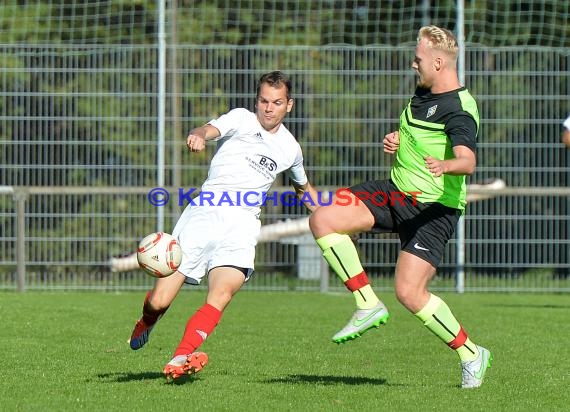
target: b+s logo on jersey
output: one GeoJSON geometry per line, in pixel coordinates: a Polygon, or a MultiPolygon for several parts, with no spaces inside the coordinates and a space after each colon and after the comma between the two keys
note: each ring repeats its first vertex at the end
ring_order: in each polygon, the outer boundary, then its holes
{"type": "Polygon", "coordinates": [[[260,154],[256,154],[257,160],[258,165],[265,169],[266,170],[272,172],[276,170],[277,166],[276,162],[272,159],[266,156],[260,154]]]}

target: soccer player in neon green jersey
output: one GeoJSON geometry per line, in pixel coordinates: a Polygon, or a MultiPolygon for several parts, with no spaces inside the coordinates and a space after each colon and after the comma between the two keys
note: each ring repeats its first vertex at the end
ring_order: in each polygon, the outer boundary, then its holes
{"type": "Polygon", "coordinates": [[[458,50],[456,38],[450,31],[434,26],[420,28],[412,67],[419,77],[416,91],[401,114],[399,130],[386,135],[383,141],[384,151],[395,156],[389,179],[365,182],[354,186],[343,192],[338,192],[330,205],[321,207],[310,216],[310,227],[326,261],[356,298],[357,309],[347,325],[333,337],[333,342],[340,343],[359,337],[364,332],[387,322],[390,314],[372,289],[355,247],[349,235],[365,231],[395,232],[399,234],[401,246],[395,269],[395,290],[398,300],[432,332],[458,354],[462,367],[462,388],[479,388],[491,360],[490,351],[474,343],[443,300],[428,290],[428,285],[440,263],[445,246],[453,234],[459,218],[464,213],[466,202],[466,177],[474,172],[476,165],[476,141],[479,125],[479,117],[476,102],[465,87],[460,84],[456,66],[458,50]]]}

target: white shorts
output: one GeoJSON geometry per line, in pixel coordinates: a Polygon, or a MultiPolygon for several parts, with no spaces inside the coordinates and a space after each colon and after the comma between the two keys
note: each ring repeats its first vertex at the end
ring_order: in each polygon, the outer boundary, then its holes
{"type": "Polygon", "coordinates": [[[178,270],[187,277],[186,283],[199,284],[204,276],[213,268],[220,266],[234,266],[247,269],[246,280],[250,277],[253,272],[256,246],[261,224],[256,215],[245,209],[233,206],[198,206],[188,205],[183,212],[173,230],[173,236],[179,241],[183,254],[182,260],[178,270]]]}

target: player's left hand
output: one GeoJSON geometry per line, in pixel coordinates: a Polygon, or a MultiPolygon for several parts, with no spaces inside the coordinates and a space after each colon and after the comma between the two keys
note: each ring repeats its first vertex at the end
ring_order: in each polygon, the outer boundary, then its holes
{"type": "Polygon", "coordinates": [[[430,156],[425,156],[424,159],[426,167],[434,176],[435,177],[439,177],[445,173],[445,164],[443,160],[440,160],[430,156]]]}

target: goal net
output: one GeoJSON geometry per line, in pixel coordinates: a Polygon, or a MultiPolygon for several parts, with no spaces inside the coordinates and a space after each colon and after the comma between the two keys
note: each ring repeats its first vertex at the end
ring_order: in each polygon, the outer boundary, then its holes
{"type": "Polygon", "coordinates": [[[569,2],[565,0],[494,0],[464,1],[463,8],[458,8],[459,1],[433,1],[427,0],[411,2],[366,0],[355,2],[293,0],[269,2],[260,0],[216,0],[212,1],[176,0],[117,1],[5,0],[0,10],[0,43],[51,44],[139,44],[156,43],[160,20],[164,20],[167,43],[252,45],[257,44],[317,45],[338,44],[361,45],[397,45],[415,41],[416,30],[422,25],[433,23],[453,29],[457,25],[458,13],[462,13],[465,27],[466,42],[496,46],[531,45],[568,47],[570,32],[568,25],[570,18],[569,2]]]}

